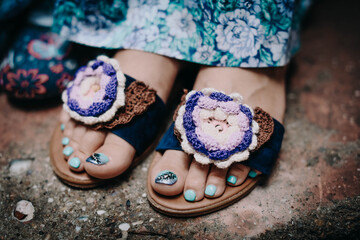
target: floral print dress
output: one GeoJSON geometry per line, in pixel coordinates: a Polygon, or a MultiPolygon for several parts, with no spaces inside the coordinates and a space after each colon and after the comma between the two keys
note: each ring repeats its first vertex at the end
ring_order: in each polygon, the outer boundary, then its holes
{"type": "Polygon", "coordinates": [[[300,21],[306,9],[310,5],[310,0],[127,0],[57,0],[54,15],[54,30],[67,37],[72,41],[90,46],[111,49],[135,49],[155,53],[182,60],[213,66],[242,67],[273,67],[286,65],[299,47],[299,35],[300,21]]]}

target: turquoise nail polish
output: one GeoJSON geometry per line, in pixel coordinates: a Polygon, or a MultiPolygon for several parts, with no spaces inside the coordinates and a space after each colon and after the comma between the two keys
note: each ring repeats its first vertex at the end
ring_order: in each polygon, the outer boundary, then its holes
{"type": "Polygon", "coordinates": [[[217,189],[215,185],[209,185],[206,187],[205,194],[209,196],[214,196],[216,192],[216,188],[217,189]]]}
{"type": "Polygon", "coordinates": [[[66,145],[69,144],[69,140],[70,142],[69,138],[65,137],[63,138],[62,139],[62,145],[66,145]]]}
{"type": "Polygon", "coordinates": [[[91,164],[98,165],[102,165],[107,163],[108,161],[109,163],[109,159],[105,154],[101,153],[95,153],[90,156],[90,157],[86,159],[86,162],[93,163],[91,164]]]}
{"type": "Polygon", "coordinates": [[[63,154],[66,156],[70,156],[73,152],[73,148],[69,146],[65,147],[63,150],[63,154]]]}
{"type": "Polygon", "coordinates": [[[64,131],[65,127],[64,123],[63,125],[62,123],[60,126],[61,131],[64,131]]]}
{"type": "Polygon", "coordinates": [[[237,178],[236,177],[231,175],[231,177],[230,175],[227,179],[227,182],[232,184],[236,184],[237,180],[237,178]]]}
{"type": "Polygon", "coordinates": [[[69,165],[74,168],[79,168],[80,164],[81,163],[79,158],[78,157],[75,157],[71,158],[68,162],[69,165]]]}
{"type": "Polygon", "coordinates": [[[254,178],[258,175],[257,174],[255,171],[251,170],[248,174],[248,175],[250,178],[254,178]]]}
{"type": "Polygon", "coordinates": [[[187,190],[184,195],[184,196],[186,200],[191,202],[195,201],[196,197],[196,194],[194,190],[187,190]]]}

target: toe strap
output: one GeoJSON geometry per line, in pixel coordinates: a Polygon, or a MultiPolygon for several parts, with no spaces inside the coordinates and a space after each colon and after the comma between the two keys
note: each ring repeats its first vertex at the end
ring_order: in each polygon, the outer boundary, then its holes
{"type": "Polygon", "coordinates": [[[173,122],[163,136],[158,145],[156,148],[156,151],[163,152],[167,150],[174,150],[183,151],[183,150],[179,141],[174,133],[174,127],[175,123],[173,122]]]}
{"type": "Polygon", "coordinates": [[[156,101],[142,114],[134,117],[132,121],[126,124],[119,125],[112,129],[111,132],[120,137],[126,141],[133,146],[136,150],[136,155],[141,155],[154,140],[160,128],[163,121],[163,117],[166,112],[166,107],[163,101],[156,95],[156,101]]]}
{"type": "MultiPolygon", "coordinates": [[[[282,124],[275,119],[273,119],[274,123],[274,130],[272,135],[270,139],[256,151],[251,153],[249,159],[240,163],[250,167],[260,171],[265,175],[269,175],[280,151],[284,133],[284,128],[282,124]]],[[[178,139],[174,133],[174,124],[173,122],[166,132],[156,148],[156,151],[162,152],[168,150],[176,150],[183,151],[180,143],[178,139]]]]}

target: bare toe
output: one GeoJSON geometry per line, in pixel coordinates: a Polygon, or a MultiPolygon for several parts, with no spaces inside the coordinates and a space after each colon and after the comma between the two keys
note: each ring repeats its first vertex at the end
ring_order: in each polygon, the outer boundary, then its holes
{"type": "Polygon", "coordinates": [[[98,178],[103,179],[107,179],[115,177],[119,175],[129,168],[134,157],[136,152],[134,148],[127,142],[121,138],[112,133],[108,133],[105,138],[104,144],[99,148],[92,153],[90,157],[86,159],[84,166],[87,173],[92,176],[98,178]]]}
{"type": "Polygon", "coordinates": [[[184,198],[188,201],[192,202],[193,201],[199,201],[203,199],[204,198],[205,186],[207,177],[209,170],[209,165],[204,165],[200,164],[195,161],[192,161],[185,183],[184,190],[184,198]]]}
{"type": "Polygon", "coordinates": [[[233,164],[230,169],[227,176],[227,184],[233,186],[237,186],[242,184],[246,179],[250,171],[250,169],[249,167],[239,163],[235,163],[237,164],[233,164]]]}
{"type": "Polygon", "coordinates": [[[156,153],[160,159],[156,163],[152,169],[151,176],[151,184],[153,189],[157,192],[164,195],[168,196],[172,196],[180,194],[184,189],[185,180],[188,173],[189,165],[191,159],[188,155],[181,151],[173,150],[168,150],[160,157],[161,153],[156,153]]]}
{"type": "Polygon", "coordinates": [[[83,136],[81,138],[80,143],[77,148],[74,152],[69,158],[68,162],[69,166],[73,171],[80,172],[84,170],[84,164],[87,158],[91,156],[95,150],[102,146],[104,142],[106,135],[107,134],[103,131],[97,131],[89,129],[87,129],[83,136]]]}
{"type": "Polygon", "coordinates": [[[205,193],[206,197],[211,198],[215,198],[220,196],[224,193],[226,184],[225,181],[226,176],[228,169],[224,169],[218,168],[217,167],[213,165],[209,173],[206,184],[205,193]]]}

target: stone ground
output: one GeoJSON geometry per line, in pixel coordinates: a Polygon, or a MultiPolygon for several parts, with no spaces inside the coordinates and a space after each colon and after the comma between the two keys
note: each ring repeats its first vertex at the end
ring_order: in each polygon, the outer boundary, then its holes
{"type": "Polygon", "coordinates": [[[192,239],[236,239],[249,238],[272,239],[360,239],[360,115],[359,111],[360,105],[360,30],[358,18],[359,2],[354,0],[340,3],[333,1],[317,1],[309,13],[302,36],[302,48],[291,63],[287,94],[286,133],[282,150],[273,174],[265,184],[256,188],[249,196],[224,210],[201,217],[184,219],[167,217],[154,211],[147,202],[145,185],[147,168],[151,160],[151,156],[132,171],[115,180],[109,185],[90,190],[73,189],[61,183],[53,174],[49,162],[48,148],[50,135],[56,123],[61,106],[55,103],[31,109],[14,104],[2,93],[0,97],[0,217],[0,239],[192,239]],[[12,216],[16,203],[21,200],[29,200],[35,208],[34,218],[26,223],[20,222],[12,216]],[[25,169],[15,168],[20,163],[25,169]]]}

